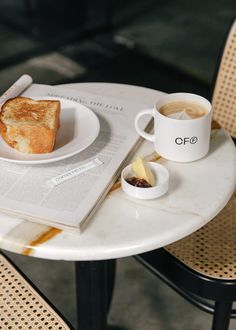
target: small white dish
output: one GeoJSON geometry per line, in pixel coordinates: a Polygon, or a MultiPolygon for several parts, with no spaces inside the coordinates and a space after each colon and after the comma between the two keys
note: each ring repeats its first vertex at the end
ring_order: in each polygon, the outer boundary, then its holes
{"type": "Polygon", "coordinates": [[[167,169],[163,166],[159,164],[151,162],[148,162],[148,165],[154,175],[156,182],[155,186],[147,188],[136,187],[127,182],[126,179],[131,177],[134,176],[132,169],[132,165],[129,165],[124,168],[121,174],[121,185],[124,192],[128,195],[134,197],[138,199],[154,199],[159,197],[163,195],[168,191],[169,185],[169,173],[167,169]]]}
{"type": "Polygon", "coordinates": [[[40,96],[32,97],[34,99],[52,99],[60,101],[61,105],[60,127],[57,134],[56,142],[53,152],[42,154],[26,154],[19,152],[7,145],[5,141],[0,136],[0,160],[2,160],[18,164],[29,164],[29,165],[49,163],[65,159],[79,153],[91,145],[98,136],[100,129],[99,121],[95,113],[88,108],[76,102],[58,97],[40,96]]]}

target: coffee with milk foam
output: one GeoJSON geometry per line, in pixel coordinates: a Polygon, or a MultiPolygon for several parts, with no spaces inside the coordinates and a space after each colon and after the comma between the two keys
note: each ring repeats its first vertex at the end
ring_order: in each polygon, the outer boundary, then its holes
{"type": "Polygon", "coordinates": [[[180,120],[189,120],[201,118],[207,114],[207,110],[201,105],[198,103],[191,102],[185,101],[173,101],[162,106],[159,111],[161,114],[169,118],[180,120]]]}

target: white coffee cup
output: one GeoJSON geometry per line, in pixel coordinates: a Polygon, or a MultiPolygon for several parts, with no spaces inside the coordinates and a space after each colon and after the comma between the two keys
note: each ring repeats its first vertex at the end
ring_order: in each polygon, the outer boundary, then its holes
{"type": "Polygon", "coordinates": [[[169,160],[181,162],[189,162],[197,160],[205,156],[209,151],[211,127],[211,115],[212,111],[210,102],[204,98],[198,95],[187,93],[175,93],[171,94],[167,94],[161,97],[157,102],[154,109],[145,109],[138,113],[135,119],[135,127],[137,131],[141,136],[149,141],[154,142],[154,148],[159,155],[169,160]],[[181,119],[174,119],[160,113],[160,109],[165,105],[174,102],[180,102],[178,101],[197,104],[205,109],[204,115],[198,118],[185,120],[181,119]],[[150,134],[146,132],[139,127],[139,119],[145,115],[151,115],[154,119],[154,134],[150,134]]]}

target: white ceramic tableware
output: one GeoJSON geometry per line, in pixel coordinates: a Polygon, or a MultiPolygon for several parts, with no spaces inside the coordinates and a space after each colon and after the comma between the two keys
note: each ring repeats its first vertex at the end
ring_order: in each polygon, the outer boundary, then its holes
{"type": "Polygon", "coordinates": [[[198,95],[187,93],[175,93],[162,96],[157,102],[154,108],[140,111],[135,119],[135,127],[138,133],[144,138],[154,143],[154,147],[157,153],[163,157],[169,160],[181,162],[188,162],[197,160],[205,156],[209,150],[211,126],[211,105],[209,101],[198,95]],[[203,107],[206,111],[204,116],[198,118],[185,120],[174,119],[164,115],[160,112],[161,107],[169,103],[178,101],[185,102],[193,102],[203,107]],[[154,134],[150,134],[142,130],[139,125],[139,119],[145,115],[151,115],[154,119],[154,134]]]}
{"type": "Polygon", "coordinates": [[[42,154],[26,154],[19,152],[7,145],[5,141],[0,136],[0,160],[21,164],[31,164],[29,165],[49,163],[65,159],[79,153],[92,144],[99,134],[100,128],[99,120],[93,111],[86,107],[76,102],[58,97],[39,96],[31,98],[36,99],[50,99],[59,100],[61,103],[60,127],[57,134],[56,142],[53,152],[42,154]]]}
{"type": "Polygon", "coordinates": [[[140,199],[154,199],[159,197],[163,195],[168,191],[169,183],[169,173],[167,169],[163,166],[152,162],[147,162],[148,165],[154,175],[156,183],[153,187],[146,188],[138,187],[132,185],[125,180],[135,175],[133,174],[132,169],[132,165],[129,165],[124,168],[121,174],[121,185],[124,192],[130,196],[140,199]]]}

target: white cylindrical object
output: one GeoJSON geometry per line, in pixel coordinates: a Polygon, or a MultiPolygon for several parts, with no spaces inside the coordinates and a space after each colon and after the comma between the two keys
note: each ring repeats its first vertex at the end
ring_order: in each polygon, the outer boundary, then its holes
{"type": "Polygon", "coordinates": [[[206,155],[209,151],[211,127],[211,119],[212,111],[210,102],[204,98],[198,95],[187,93],[174,93],[163,96],[157,101],[156,105],[152,111],[148,110],[143,110],[136,116],[135,123],[135,127],[137,131],[141,136],[150,141],[154,141],[154,147],[156,152],[161,156],[169,160],[181,162],[191,162],[200,159],[206,155]],[[160,110],[163,105],[176,101],[197,103],[202,106],[205,110],[204,116],[194,119],[182,120],[166,116],[161,113],[160,110]],[[145,132],[139,127],[139,120],[142,116],[148,114],[154,117],[154,134],[152,135],[145,132]]]}
{"type": "Polygon", "coordinates": [[[155,178],[156,183],[153,187],[143,188],[134,186],[127,182],[126,179],[131,177],[134,176],[132,169],[132,165],[129,165],[124,168],[121,174],[121,185],[124,192],[128,195],[134,197],[138,199],[154,199],[160,197],[165,194],[168,190],[169,186],[169,173],[167,169],[163,166],[160,164],[155,163],[151,162],[148,162],[148,165],[152,172],[155,178]]]}
{"type": "Polygon", "coordinates": [[[30,75],[24,74],[0,97],[0,106],[9,99],[20,95],[23,91],[31,85],[33,81],[32,78],[33,77],[28,76],[30,75]]]}

